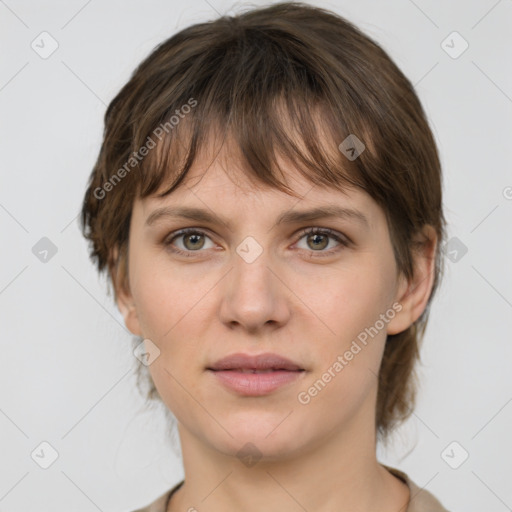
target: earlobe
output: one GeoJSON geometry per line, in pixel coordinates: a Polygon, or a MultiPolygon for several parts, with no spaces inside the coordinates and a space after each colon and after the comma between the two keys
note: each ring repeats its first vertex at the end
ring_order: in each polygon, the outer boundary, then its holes
{"type": "Polygon", "coordinates": [[[408,328],[420,317],[427,305],[431,293],[434,280],[435,266],[435,259],[437,239],[437,234],[432,226],[426,225],[422,231],[419,238],[415,241],[417,245],[413,252],[414,264],[414,276],[408,281],[403,274],[400,274],[395,300],[401,305],[401,309],[388,324],[387,333],[393,335],[404,331],[408,328]]]}
{"type": "Polygon", "coordinates": [[[410,289],[410,284],[404,275],[400,273],[399,280],[399,284],[397,288],[397,292],[395,298],[395,302],[400,306],[396,308],[397,312],[393,319],[388,323],[387,330],[387,335],[392,335],[397,334],[407,329],[412,323],[409,304],[407,301],[408,294],[410,289]]]}
{"type": "Polygon", "coordinates": [[[131,306],[125,302],[124,297],[123,299],[119,293],[116,301],[117,305],[117,306],[123,317],[126,324],[130,314],[131,314],[130,308],[131,306]]]}
{"type": "Polygon", "coordinates": [[[119,310],[123,316],[126,327],[135,335],[142,336],[138,318],[137,314],[137,310],[135,304],[128,298],[124,292],[118,294],[117,303],[119,310]]]}
{"type": "Polygon", "coordinates": [[[138,318],[136,306],[131,291],[127,276],[128,270],[125,263],[125,257],[122,255],[119,259],[119,254],[117,246],[112,250],[111,269],[111,276],[114,289],[117,306],[123,317],[126,327],[135,335],[142,336],[138,318]]]}

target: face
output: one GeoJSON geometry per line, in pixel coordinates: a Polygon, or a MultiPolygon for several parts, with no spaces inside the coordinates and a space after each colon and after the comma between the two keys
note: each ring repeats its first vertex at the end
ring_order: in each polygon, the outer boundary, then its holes
{"type": "Polygon", "coordinates": [[[208,446],[233,456],[247,441],[253,443],[267,457],[284,457],[312,448],[333,431],[352,432],[373,426],[378,372],[387,335],[399,332],[412,323],[410,307],[401,301],[408,285],[397,272],[384,211],[363,191],[354,189],[343,192],[312,185],[290,166],[286,167],[287,183],[300,197],[248,182],[241,170],[214,162],[197,160],[181,187],[163,199],[152,197],[134,202],[129,237],[129,289],[118,293],[118,303],[130,331],[151,341],[161,353],[148,367],[158,392],[183,429],[208,446]],[[302,371],[283,370],[248,376],[232,370],[221,372],[209,370],[218,360],[236,353],[252,356],[271,353],[294,362],[302,371]],[[337,207],[354,213],[300,217],[300,212],[337,207]],[[187,218],[170,214],[180,208],[198,208],[212,218],[187,218]]]}

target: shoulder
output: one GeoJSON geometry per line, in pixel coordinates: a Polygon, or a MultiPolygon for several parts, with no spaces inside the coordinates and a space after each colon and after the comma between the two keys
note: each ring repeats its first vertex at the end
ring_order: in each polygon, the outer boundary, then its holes
{"type": "Polygon", "coordinates": [[[409,478],[407,474],[395,468],[381,464],[390,472],[402,480],[408,485],[410,492],[410,498],[409,505],[406,512],[449,512],[434,495],[419,486],[409,478]]]}
{"type": "Polygon", "coordinates": [[[175,491],[184,483],[181,481],[172,488],[161,495],[154,501],[148,505],[142,508],[140,508],[132,512],[166,512],[167,505],[171,495],[175,491]]]}

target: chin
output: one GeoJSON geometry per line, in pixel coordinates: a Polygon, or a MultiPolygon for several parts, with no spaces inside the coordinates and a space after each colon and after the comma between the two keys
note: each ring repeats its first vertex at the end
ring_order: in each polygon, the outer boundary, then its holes
{"type": "Polygon", "coordinates": [[[247,457],[267,461],[283,460],[294,457],[303,447],[307,440],[304,434],[304,429],[294,426],[291,414],[287,419],[287,414],[279,413],[266,414],[256,413],[250,414],[244,413],[223,424],[233,437],[226,435],[217,435],[212,440],[210,431],[206,434],[207,440],[214,448],[226,455],[239,458],[247,457]]]}
{"type": "Polygon", "coordinates": [[[248,436],[244,438],[239,437],[235,440],[223,443],[219,446],[214,446],[218,451],[228,456],[236,458],[248,467],[257,462],[259,463],[281,461],[293,458],[300,450],[301,446],[296,446],[296,442],[283,439],[271,439],[263,437],[257,438],[248,436]]]}

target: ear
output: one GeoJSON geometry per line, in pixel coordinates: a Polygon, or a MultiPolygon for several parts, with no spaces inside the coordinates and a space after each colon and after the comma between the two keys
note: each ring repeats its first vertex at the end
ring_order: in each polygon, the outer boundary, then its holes
{"type": "Polygon", "coordinates": [[[140,326],[136,306],[130,288],[128,276],[128,270],[126,249],[120,254],[117,245],[111,252],[110,272],[114,289],[116,302],[119,310],[124,317],[125,325],[134,335],[143,336],[140,326]]]}
{"type": "Polygon", "coordinates": [[[412,279],[408,281],[401,273],[394,301],[400,304],[402,308],[388,324],[387,333],[393,335],[404,331],[412,325],[421,315],[425,309],[432,290],[434,280],[435,264],[435,258],[437,242],[437,234],[434,228],[427,224],[416,238],[413,253],[414,267],[412,279]]]}

